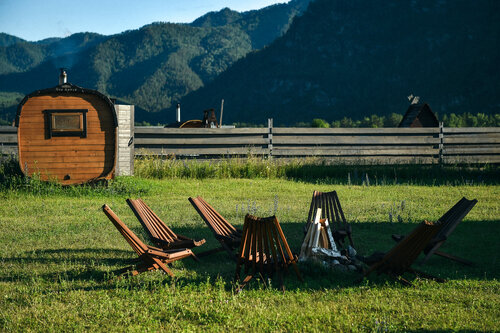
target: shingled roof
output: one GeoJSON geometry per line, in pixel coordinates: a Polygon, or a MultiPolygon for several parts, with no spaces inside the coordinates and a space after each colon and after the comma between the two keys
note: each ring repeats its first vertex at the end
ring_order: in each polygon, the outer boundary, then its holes
{"type": "Polygon", "coordinates": [[[411,104],[402,119],[398,127],[439,127],[439,122],[436,116],[427,103],[421,104],[411,104]]]}

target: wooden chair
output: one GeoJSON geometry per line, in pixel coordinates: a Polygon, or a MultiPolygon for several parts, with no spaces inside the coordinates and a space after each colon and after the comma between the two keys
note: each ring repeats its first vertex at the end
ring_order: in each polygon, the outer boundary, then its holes
{"type": "Polygon", "coordinates": [[[342,248],[345,247],[345,238],[349,238],[350,245],[354,247],[354,245],[351,234],[352,234],[352,228],[347,222],[340,204],[336,191],[328,192],[324,192],[314,191],[311,202],[307,220],[307,224],[305,228],[305,232],[309,229],[309,224],[313,222],[314,216],[318,208],[321,208],[321,219],[328,219],[333,233],[333,237],[338,246],[342,248]]]}
{"type": "MultiPolygon", "coordinates": [[[[471,261],[466,260],[438,250],[447,239],[457,226],[476,204],[478,200],[469,200],[464,197],[460,200],[436,222],[441,225],[441,228],[434,238],[429,241],[424,250],[424,254],[426,255],[421,264],[425,264],[433,254],[468,265],[474,265],[471,261]]],[[[397,241],[400,241],[405,237],[401,235],[392,235],[392,238],[397,241]]]]}
{"type": "Polygon", "coordinates": [[[187,237],[174,233],[144,202],[142,199],[126,199],[127,202],[139,221],[147,232],[152,243],[165,250],[184,248],[191,248],[203,245],[205,242],[205,238],[197,241],[187,237]]]}
{"type": "Polygon", "coordinates": [[[236,269],[235,280],[240,282],[240,272],[242,265],[246,266],[244,270],[247,275],[238,289],[240,290],[258,273],[265,284],[264,275],[270,276],[274,273],[279,273],[281,287],[284,291],[283,282],[282,271],[287,269],[289,265],[292,265],[299,279],[303,281],[296,264],[298,260],[296,256],[292,254],[279,223],[276,217],[261,218],[246,214],[243,230],[242,241],[240,246],[237,265],[236,269]],[[249,274],[250,267],[252,272],[249,274]]]}
{"type": "Polygon", "coordinates": [[[376,270],[379,274],[384,273],[396,278],[402,283],[406,285],[410,285],[412,283],[402,277],[405,272],[409,272],[422,277],[435,280],[439,282],[444,282],[444,280],[411,268],[411,266],[429,242],[441,230],[441,225],[426,221],[424,221],[417,226],[414,230],[398,243],[378,261],[372,265],[365,271],[361,280],[372,272],[376,270]]]}
{"type": "Polygon", "coordinates": [[[129,272],[134,276],[146,271],[157,270],[161,270],[169,275],[173,277],[174,275],[167,266],[169,264],[175,261],[191,256],[195,259],[197,258],[190,249],[179,249],[166,251],[145,244],[126,226],[110,208],[106,204],[102,206],[103,211],[137,254],[140,261],[137,265],[124,268],[114,273],[120,275],[129,272]]]}
{"type": "Polygon", "coordinates": [[[234,227],[228,222],[211,206],[201,197],[199,196],[195,198],[187,198],[214,234],[216,239],[221,243],[221,247],[216,249],[199,254],[199,256],[205,255],[224,250],[226,250],[233,259],[236,260],[235,250],[238,248],[241,242],[241,237],[242,231],[234,227]]]}

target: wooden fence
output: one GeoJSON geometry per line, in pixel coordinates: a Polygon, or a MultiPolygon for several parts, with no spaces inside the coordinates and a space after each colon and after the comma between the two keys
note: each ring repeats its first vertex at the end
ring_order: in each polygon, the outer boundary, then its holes
{"type": "MultiPolygon", "coordinates": [[[[135,127],[134,141],[135,147],[135,156],[148,155],[174,156],[182,158],[202,158],[256,155],[277,158],[321,157],[338,163],[361,164],[389,164],[412,163],[418,164],[493,163],[500,163],[500,128],[335,128],[330,129],[308,128],[289,128],[273,127],[270,119],[268,128],[240,128],[184,129],[153,127],[135,127]]],[[[17,139],[16,129],[11,127],[0,127],[0,152],[9,154],[17,151],[16,143],[17,139]]]]}
{"type": "Polygon", "coordinates": [[[18,149],[17,146],[17,128],[10,126],[0,126],[0,156],[3,155],[17,154],[18,149]]]}

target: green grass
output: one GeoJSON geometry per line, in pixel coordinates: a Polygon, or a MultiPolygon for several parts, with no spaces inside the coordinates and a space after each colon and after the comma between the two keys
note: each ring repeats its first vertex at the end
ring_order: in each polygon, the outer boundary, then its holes
{"type": "Polygon", "coordinates": [[[416,184],[421,185],[428,185],[499,184],[499,166],[494,164],[478,165],[367,165],[361,166],[349,164],[332,164],[328,160],[320,158],[291,159],[265,159],[255,156],[250,156],[246,158],[227,158],[219,160],[185,160],[173,158],[164,159],[150,155],[144,155],[135,160],[135,175],[143,178],[156,179],[190,179],[194,178],[199,179],[216,178],[221,179],[242,178],[291,179],[310,182],[317,182],[333,184],[360,185],[416,184]]]}
{"type": "Polygon", "coordinates": [[[146,179],[126,177],[120,178],[109,187],[82,187],[64,188],[30,183],[20,190],[4,189],[0,193],[0,331],[223,331],[416,331],[500,331],[500,273],[498,236],[500,232],[500,185],[429,186],[408,184],[375,186],[332,185],[327,182],[279,179],[146,179]],[[155,271],[120,280],[112,279],[112,271],[127,266],[136,256],[100,209],[106,202],[135,233],[146,239],[140,225],[124,201],[128,197],[142,197],[151,208],[178,233],[208,240],[198,251],[217,247],[218,243],[187,200],[188,196],[201,195],[232,223],[241,226],[247,211],[264,217],[276,213],[292,250],[298,251],[303,236],[302,229],[313,189],[325,191],[336,189],[347,217],[353,224],[353,236],[359,253],[367,255],[376,250],[386,250],[393,246],[390,233],[407,233],[422,219],[435,220],[463,196],[480,200],[441,249],[477,262],[476,267],[467,267],[435,256],[421,269],[449,280],[445,284],[416,279],[414,288],[405,287],[383,276],[374,275],[360,284],[355,283],[358,274],[331,271],[313,264],[299,264],[305,280],[302,284],[291,271],[285,278],[286,293],[280,293],[275,282],[268,290],[256,280],[240,294],[235,293],[233,280],[235,264],[223,253],[204,258],[199,265],[191,260],[178,261],[173,264],[174,279],[155,271]],[[395,222],[389,222],[390,212],[395,222]]]}

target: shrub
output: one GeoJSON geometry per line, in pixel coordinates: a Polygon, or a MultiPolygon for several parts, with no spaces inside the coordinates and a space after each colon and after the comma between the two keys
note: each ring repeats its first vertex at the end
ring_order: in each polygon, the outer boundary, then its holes
{"type": "Polygon", "coordinates": [[[326,121],[322,119],[316,118],[314,119],[313,119],[311,123],[311,127],[316,128],[329,128],[330,126],[330,124],[326,121]]]}

